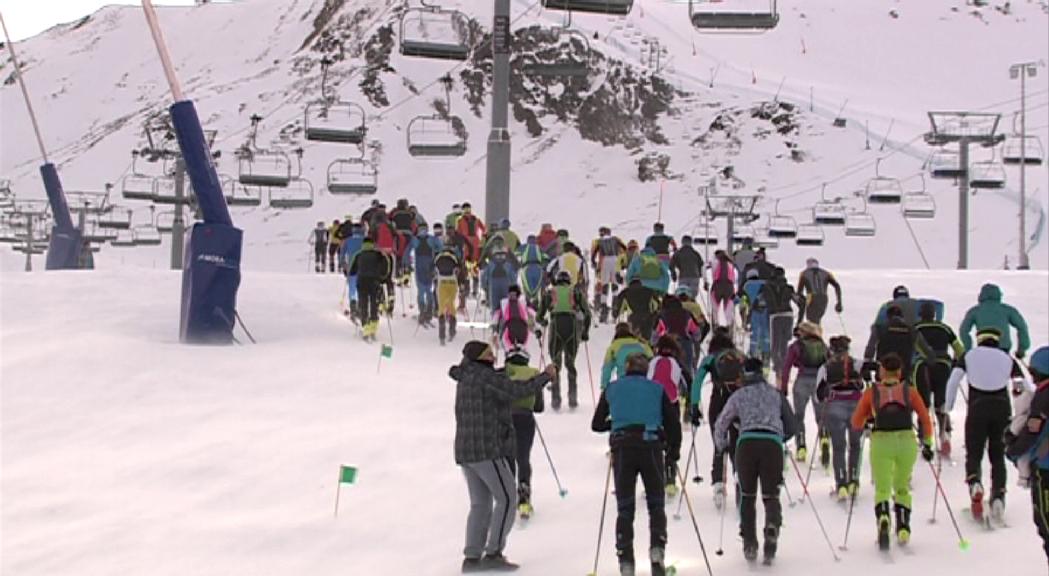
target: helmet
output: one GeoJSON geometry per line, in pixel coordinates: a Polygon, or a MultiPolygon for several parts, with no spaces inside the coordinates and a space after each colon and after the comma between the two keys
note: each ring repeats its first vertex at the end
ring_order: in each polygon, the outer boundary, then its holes
{"type": "Polygon", "coordinates": [[[681,285],[677,287],[676,294],[679,296],[686,296],[690,298],[694,296],[690,287],[681,285]]]}
{"type": "Polygon", "coordinates": [[[1043,346],[1033,353],[1030,359],[1029,367],[1032,372],[1040,376],[1049,376],[1049,346],[1043,346]]]}
{"type": "Polygon", "coordinates": [[[685,245],[691,245],[693,241],[693,238],[689,235],[683,235],[681,239],[682,244],[685,245]]]}
{"type": "Polygon", "coordinates": [[[910,298],[908,287],[901,285],[899,285],[894,288],[893,293],[893,299],[902,298],[910,298]]]}
{"type": "Polygon", "coordinates": [[[499,223],[499,228],[505,230],[509,230],[511,223],[509,219],[507,218],[503,218],[499,223]]]}
{"type": "Polygon", "coordinates": [[[556,276],[555,280],[555,284],[567,284],[571,283],[571,275],[566,271],[560,271],[556,276]]]}
{"type": "Polygon", "coordinates": [[[656,222],[653,226],[653,228],[654,232],[658,233],[662,233],[664,230],[664,224],[661,222],[656,222]]]}
{"type": "Polygon", "coordinates": [[[530,356],[526,349],[518,347],[510,349],[506,354],[506,361],[512,363],[523,363],[525,366],[530,360],[530,356]]]}
{"type": "Polygon", "coordinates": [[[599,229],[599,235],[603,236],[612,234],[611,233],[611,231],[609,227],[605,226],[601,226],[599,229]]]}

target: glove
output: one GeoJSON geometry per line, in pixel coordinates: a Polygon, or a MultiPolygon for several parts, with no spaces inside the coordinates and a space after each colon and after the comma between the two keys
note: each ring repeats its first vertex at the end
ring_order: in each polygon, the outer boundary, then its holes
{"type": "Polygon", "coordinates": [[[543,331],[540,329],[535,329],[534,333],[537,339],[541,340],[543,336],[543,331]]]}
{"type": "Polygon", "coordinates": [[[1021,360],[1025,357],[1026,351],[1021,349],[1022,350],[1017,350],[1016,354],[1016,358],[1021,360]]]}
{"type": "Polygon", "coordinates": [[[705,291],[709,291],[710,289],[710,285],[708,282],[704,281],[703,286],[703,290],[705,291]]]}
{"type": "Polygon", "coordinates": [[[673,282],[677,282],[677,274],[673,271],[671,271],[671,279],[673,282]]]}
{"type": "Polygon", "coordinates": [[[931,445],[928,442],[922,445],[922,458],[927,462],[931,462],[934,457],[934,451],[931,445]]]}
{"type": "Polygon", "coordinates": [[[835,307],[835,312],[839,314],[843,313],[843,305],[839,302],[838,302],[835,307]]]}
{"type": "Polygon", "coordinates": [[[691,406],[690,413],[691,423],[694,427],[698,427],[702,426],[703,420],[703,413],[701,408],[698,404],[691,406]]]}
{"type": "Polygon", "coordinates": [[[863,362],[862,371],[862,375],[866,381],[874,381],[874,375],[877,373],[878,367],[877,363],[871,360],[867,360],[863,362]]]}
{"type": "Polygon", "coordinates": [[[589,336],[588,331],[584,331],[582,335],[581,336],[581,341],[584,342],[588,342],[589,338],[589,336]]]}

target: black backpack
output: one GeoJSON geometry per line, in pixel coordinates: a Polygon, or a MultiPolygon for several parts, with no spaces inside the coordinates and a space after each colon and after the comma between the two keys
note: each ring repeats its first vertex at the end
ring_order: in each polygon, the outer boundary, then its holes
{"type": "Polygon", "coordinates": [[[432,245],[431,245],[429,236],[418,237],[418,243],[414,250],[415,254],[416,263],[432,261],[434,254],[432,245]]]}
{"type": "Polygon", "coordinates": [[[515,346],[525,346],[529,331],[527,319],[521,316],[520,311],[520,299],[510,298],[508,304],[507,317],[504,321],[505,329],[509,337],[510,342],[515,346]]]}
{"type": "Polygon", "coordinates": [[[715,361],[714,371],[718,381],[725,387],[729,389],[735,389],[741,386],[743,378],[744,357],[740,351],[733,349],[728,349],[719,354],[715,361]]]}

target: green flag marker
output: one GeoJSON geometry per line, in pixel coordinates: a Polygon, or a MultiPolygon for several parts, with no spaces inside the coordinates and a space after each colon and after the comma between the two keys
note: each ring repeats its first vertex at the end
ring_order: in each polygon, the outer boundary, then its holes
{"type": "Polygon", "coordinates": [[[393,350],[393,346],[383,345],[381,349],[381,356],[388,359],[392,358],[393,350]]]}
{"type": "Polygon", "coordinates": [[[356,480],[357,476],[357,470],[355,467],[347,466],[341,466],[339,482],[343,484],[354,484],[356,480]]]}

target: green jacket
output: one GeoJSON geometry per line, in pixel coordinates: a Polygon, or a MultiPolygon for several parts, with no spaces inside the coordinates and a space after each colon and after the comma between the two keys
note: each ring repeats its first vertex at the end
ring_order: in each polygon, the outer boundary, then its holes
{"type": "MultiPolygon", "coordinates": [[[[542,391],[540,390],[537,394],[529,395],[513,401],[512,406],[512,412],[541,412],[543,404],[542,391]]],[[[505,366],[506,373],[511,381],[529,381],[541,372],[537,369],[526,365],[522,365],[507,363],[505,366]]]]}
{"type": "Polygon", "coordinates": [[[635,337],[631,336],[614,340],[607,350],[603,363],[601,381],[601,390],[605,389],[611,381],[614,372],[617,378],[626,376],[626,361],[629,356],[640,353],[650,359],[654,356],[649,344],[635,337]]]}
{"type": "Polygon", "coordinates": [[[1019,341],[1016,349],[1017,353],[1024,353],[1030,348],[1030,339],[1027,324],[1022,315],[1012,306],[1002,303],[1002,291],[996,284],[985,284],[981,289],[978,300],[978,305],[970,309],[965,316],[959,330],[959,336],[967,351],[972,348],[973,342],[970,334],[974,329],[978,331],[985,328],[996,328],[1001,332],[1000,349],[1009,352],[1012,348],[1012,344],[1010,326],[1016,329],[1019,341]]]}

